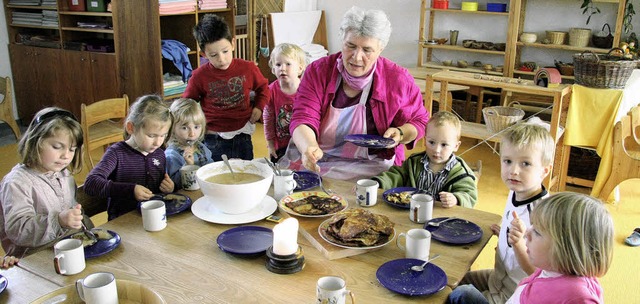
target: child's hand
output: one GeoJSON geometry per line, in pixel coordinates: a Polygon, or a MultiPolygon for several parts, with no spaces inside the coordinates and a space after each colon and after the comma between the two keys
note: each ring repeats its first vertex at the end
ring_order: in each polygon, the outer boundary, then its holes
{"type": "Polygon", "coordinates": [[[439,193],[439,198],[441,203],[444,208],[450,208],[457,205],[458,201],[457,202],[457,197],[451,193],[443,191],[439,193]]]}
{"type": "Polygon", "coordinates": [[[82,227],[82,221],[83,217],[81,208],[83,207],[78,203],[76,206],[70,209],[64,210],[58,214],[59,219],[59,223],[61,227],[65,228],[74,229],[78,229],[82,227]]]}
{"type": "Polygon", "coordinates": [[[134,189],[134,196],[137,201],[145,201],[150,199],[153,195],[152,191],[145,187],[140,185],[136,185],[134,189]]]}
{"type": "Polygon", "coordinates": [[[268,152],[272,157],[277,158],[277,155],[274,141],[272,140],[268,140],[267,143],[268,152]]]}
{"type": "Polygon", "coordinates": [[[317,146],[309,146],[305,152],[302,156],[302,162],[303,166],[309,170],[316,172],[320,172],[320,168],[317,164],[317,161],[323,157],[323,151],[317,146]]]}
{"type": "Polygon", "coordinates": [[[19,263],[19,259],[13,256],[4,256],[4,257],[1,264],[0,265],[0,269],[7,269],[19,263]]]}
{"type": "Polygon", "coordinates": [[[262,112],[261,110],[257,108],[253,108],[252,113],[250,119],[250,123],[254,124],[262,118],[262,112]]]}
{"type": "Polygon", "coordinates": [[[193,146],[189,146],[184,148],[183,157],[184,158],[187,165],[193,165],[194,163],[194,150],[195,150],[193,146]]]}
{"type": "Polygon", "coordinates": [[[512,214],[514,218],[511,223],[509,228],[508,239],[508,243],[514,246],[520,242],[524,241],[524,235],[526,232],[526,227],[524,222],[520,219],[515,211],[513,211],[512,214]]]}
{"type": "Polygon", "coordinates": [[[501,227],[499,226],[501,225],[493,224],[492,224],[490,228],[493,234],[497,236],[499,236],[501,227]]]}
{"type": "Polygon", "coordinates": [[[165,176],[163,180],[160,185],[159,189],[164,193],[172,193],[174,189],[174,183],[171,179],[167,173],[165,173],[165,176]]]}

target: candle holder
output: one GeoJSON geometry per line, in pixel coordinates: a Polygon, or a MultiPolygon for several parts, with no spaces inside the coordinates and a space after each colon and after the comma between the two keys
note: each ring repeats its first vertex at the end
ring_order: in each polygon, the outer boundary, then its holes
{"type": "Polygon", "coordinates": [[[299,245],[297,252],[293,254],[289,255],[278,255],[273,252],[273,245],[267,249],[266,253],[267,257],[266,267],[269,271],[280,274],[290,274],[295,273],[301,271],[305,265],[304,258],[302,249],[299,245]]]}

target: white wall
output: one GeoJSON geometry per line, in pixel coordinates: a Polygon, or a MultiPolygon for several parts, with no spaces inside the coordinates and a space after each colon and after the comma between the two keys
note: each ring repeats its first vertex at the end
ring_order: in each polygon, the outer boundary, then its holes
{"type": "MultiPolygon", "coordinates": [[[[417,64],[420,10],[421,0],[318,0],[318,9],[325,10],[329,42],[329,51],[333,53],[340,50],[339,27],[342,16],[351,6],[358,6],[367,9],[381,9],[389,15],[393,30],[389,44],[382,55],[404,66],[413,66],[417,64]]],[[[585,24],[587,18],[580,8],[582,1],[574,0],[529,0],[524,27],[525,31],[537,32],[539,36],[544,36],[545,30],[559,30],[568,31],[570,27],[584,27],[600,30],[605,21],[614,26],[616,14],[617,4],[605,3],[597,3],[603,13],[592,16],[589,26],[585,24]]],[[[459,29],[458,43],[465,39],[471,39],[498,42],[505,42],[507,17],[495,17],[461,14],[439,14],[436,22],[435,33],[437,37],[449,37],[449,29],[459,29]]],[[[543,65],[553,64],[552,57],[563,61],[572,62],[571,53],[559,51],[534,49],[528,48],[523,53],[523,58],[527,61],[537,61],[543,65]]],[[[486,56],[463,52],[434,52],[434,56],[441,60],[450,59],[454,60],[462,59],[472,62],[476,60],[494,64],[501,64],[502,56],[486,56]]],[[[640,13],[633,19],[634,31],[640,35],[640,13]]],[[[488,2],[508,3],[508,0],[478,0],[481,7],[488,2]]],[[[449,7],[460,7],[461,0],[450,0],[449,7]]],[[[640,0],[631,0],[637,12],[640,12],[640,0]]]]}

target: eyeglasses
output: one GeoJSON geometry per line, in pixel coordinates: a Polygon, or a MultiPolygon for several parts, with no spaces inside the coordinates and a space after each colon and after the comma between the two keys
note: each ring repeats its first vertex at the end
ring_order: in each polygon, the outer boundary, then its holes
{"type": "Polygon", "coordinates": [[[67,117],[72,119],[76,121],[77,122],[78,121],[76,117],[70,112],[65,110],[55,110],[48,112],[40,116],[35,119],[35,124],[38,125],[46,121],[56,117],[67,117]]]}

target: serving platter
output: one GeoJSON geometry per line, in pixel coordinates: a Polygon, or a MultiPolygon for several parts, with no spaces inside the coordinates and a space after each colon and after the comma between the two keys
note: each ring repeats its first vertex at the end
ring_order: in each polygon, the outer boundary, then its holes
{"type": "Polygon", "coordinates": [[[223,251],[234,255],[245,256],[253,256],[264,253],[273,244],[273,230],[268,228],[259,226],[241,226],[226,230],[219,235],[217,239],[218,247],[223,251]]]}
{"type": "Polygon", "coordinates": [[[434,218],[425,223],[424,229],[430,231],[433,239],[444,243],[456,245],[461,245],[473,243],[481,239],[483,235],[482,229],[476,224],[470,221],[462,219],[457,219],[449,220],[440,224],[438,228],[429,224],[429,222],[438,222],[449,218],[447,217],[440,217],[438,218],[434,218]]]}
{"type": "Polygon", "coordinates": [[[385,263],[379,267],[376,273],[376,277],[381,284],[386,288],[397,293],[410,296],[423,296],[433,294],[443,289],[447,283],[447,277],[444,271],[439,267],[432,263],[428,263],[422,272],[410,270],[412,266],[421,265],[425,262],[419,259],[411,259],[410,258],[393,260],[385,263]]]}
{"type": "Polygon", "coordinates": [[[239,214],[227,214],[215,208],[212,202],[213,198],[203,196],[195,201],[191,207],[192,213],[197,217],[205,221],[220,224],[241,224],[254,222],[265,218],[278,209],[278,203],[271,196],[265,196],[259,204],[254,208],[247,212],[239,214]]]}
{"type": "Polygon", "coordinates": [[[374,245],[368,246],[352,246],[344,243],[336,239],[327,233],[326,231],[330,224],[331,218],[329,218],[321,223],[318,228],[318,232],[322,239],[331,244],[338,247],[349,249],[365,250],[370,249],[374,249],[382,247],[388,244],[394,240],[396,233],[394,227],[393,233],[385,240],[380,241],[374,245]]]}
{"type": "Polygon", "coordinates": [[[4,276],[0,275],[0,294],[6,289],[8,285],[8,281],[4,276]]]}
{"type": "Polygon", "coordinates": [[[382,196],[384,201],[391,206],[403,209],[410,209],[410,203],[404,204],[400,203],[396,203],[389,200],[388,197],[391,194],[406,192],[414,192],[418,190],[418,189],[411,187],[395,187],[397,188],[392,188],[385,191],[382,196]]]}
{"type": "Polygon", "coordinates": [[[281,199],[279,203],[279,206],[281,210],[292,215],[303,217],[325,217],[333,215],[339,212],[344,210],[348,207],[348,203],[345,199],[340,196],[336,195],[329,195],[324,192],[314,191],[304,191],[302,192],[296,192],[286,196],[281,199]],[[329,213],[316,215],[304,214],[299,213],[288,207],[285,203],[296,201],[313,195],[323,197],[328,197],[336,200],[342,204],[342,208],[329,213]]]}
{"type": "Polygon", "coordinates": [[[350,142],[358,146],[369,148],[386,148],[394,144],[396,142],[390,138],[386,138],[378,135],[362,134],[351,134],[345,136],[344,139],[345,141],[350,142]]]}

